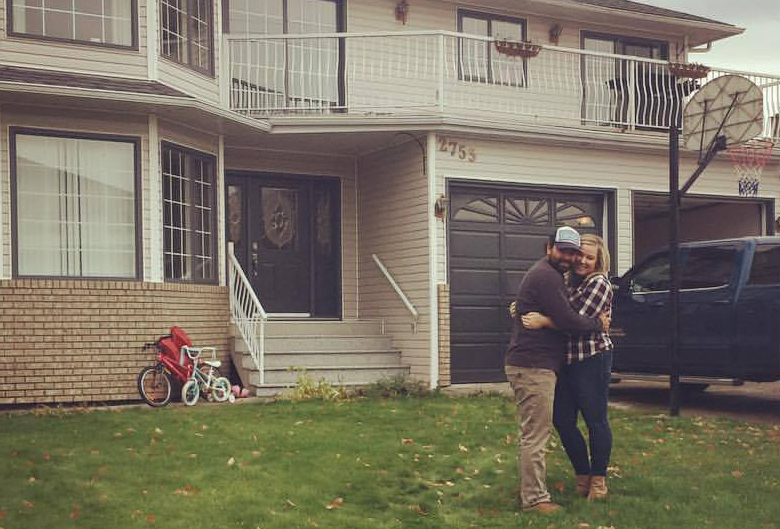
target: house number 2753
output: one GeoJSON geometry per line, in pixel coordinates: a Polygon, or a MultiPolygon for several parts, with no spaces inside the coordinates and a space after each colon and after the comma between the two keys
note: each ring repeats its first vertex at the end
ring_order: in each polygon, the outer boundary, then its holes
{"type": "Polygon", "coordinates": [[[477,157],[475,148],[469,147],[461,143],[445,138],[438,138],[438,148],[439,152],[449,152],[451,156],[469,162],[475,162],[477,157]]]}

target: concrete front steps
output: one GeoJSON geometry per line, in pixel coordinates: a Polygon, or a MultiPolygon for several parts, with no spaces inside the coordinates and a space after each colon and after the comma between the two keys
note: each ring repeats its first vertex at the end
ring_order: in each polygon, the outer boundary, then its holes
{"type": "Polygon", "coordinates": [[[318,320],[290,320],[278,321],[270,320],[266,323],[264,384],[260,384],[260,375],[248,351],[246,345],[234,325],[232,329],[233,341],[232,358],[244,386],[252,389],[257,396],[274,396],[294,386],[302,369],[315,382],[324,379],[333,385],[350,386],[367,385],[384,378],[409,375],[409,367],[401,364],[401,351],[393,348],[391,336],[381,334],[379,322],[360,320],[330,321],[318,320]]]}

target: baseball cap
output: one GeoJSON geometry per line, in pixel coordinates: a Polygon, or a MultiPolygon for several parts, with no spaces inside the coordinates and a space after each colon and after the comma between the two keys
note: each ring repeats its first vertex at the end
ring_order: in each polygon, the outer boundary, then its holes
{"type": "Polygon", "coordinates": [[[564,226],[557,229],[554,240],[554,245],[560,249],[574,250],[579,251],[581,242],[579,233],[574,229],[568,226],[564,226]]]}

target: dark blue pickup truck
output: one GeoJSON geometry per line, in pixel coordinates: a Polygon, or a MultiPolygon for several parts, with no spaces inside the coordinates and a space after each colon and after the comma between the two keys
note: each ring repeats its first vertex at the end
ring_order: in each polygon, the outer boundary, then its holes
{"type": "MultiPolygon", "coordinates": [[[[780,379],[780,237],[752,237],[680,244],[681,276],[680,305],[680,375],[751,381],[774,381],[780,379]]],[[[620,373],[651,374],[668,374],[670,370],[670,350],[669,257],[667,249],[650,255],[622,277],[614,281],[616,289],[613,305],[612,337],[615,345],[613,371],[618,378],[620,373]]]]}

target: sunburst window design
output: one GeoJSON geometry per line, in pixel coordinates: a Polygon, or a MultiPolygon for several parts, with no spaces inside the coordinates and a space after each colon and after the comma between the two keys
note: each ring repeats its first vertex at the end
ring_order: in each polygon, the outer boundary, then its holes
{"type": "Polygon", "coordinates": [[[547,199],[529,198],[507,198],[505,201],[505,220],[506,224],[540,226],[546,226],[551,224],[549,202],[547,199]]]}

